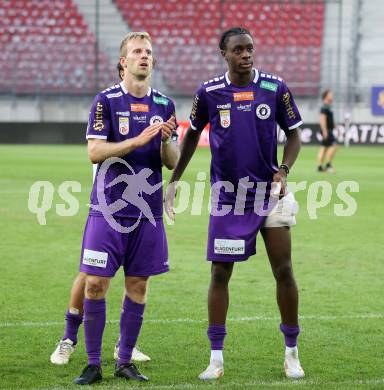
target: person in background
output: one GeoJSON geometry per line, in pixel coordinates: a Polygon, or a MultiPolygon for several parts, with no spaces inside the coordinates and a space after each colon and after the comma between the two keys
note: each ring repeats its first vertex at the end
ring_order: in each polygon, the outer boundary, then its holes
{"type": "Polygon", "coordinates": [[[322,143],[318,155],[318,171],[323,172],[336,173],[332,163],[338,147],[336,143],[336,140],[333,134],[333,130],[335,126],[333,113],[332,109],[333,97],[333,93],[329,88],[322,93],[322,104],[320,112],[320,126],[322,133],[323,138],[322,143]],[[324,166],[324,159],[327,162],[324,166]]]}

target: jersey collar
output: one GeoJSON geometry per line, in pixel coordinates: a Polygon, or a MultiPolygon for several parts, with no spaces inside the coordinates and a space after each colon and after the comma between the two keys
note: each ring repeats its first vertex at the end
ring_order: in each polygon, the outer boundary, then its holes
{"type": "MultiPolygon", "coordinates": [[[[253,69],[255,73],[254,80],[253,78],[253,83],[255,83],[256,84],[259,78],[259,71],[255,68],[253,68],[253,69]]],[[[232,84],[231,83],[229,78],[229,74],[228,70],[225,74],[225,79],[228,85],[232,84]]]]}
{"type": "MultiPolygon", "coordinates": [[[[123,82],[123,80],[120,84],[120,86],[122,90],[125,93],[123,94],[127,94],[128,92],[128,91],[125,86],[123,82]]],[[[149,97],[150,96],[152,91],[151,86],[150,88],[149,86],[148,91],[146,95],[147,96],[149,97]]]]}

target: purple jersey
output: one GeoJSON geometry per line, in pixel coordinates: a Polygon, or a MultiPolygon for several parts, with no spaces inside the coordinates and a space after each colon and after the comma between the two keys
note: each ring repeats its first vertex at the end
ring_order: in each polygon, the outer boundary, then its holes
{"type": "MultiPolygon", "coordinates": [[[[239,180],[248,177],[251,183],[264,182],[268,183],[272,182],[274,173],[278,170],[277,153],[277,123],[286,134],[301,125],[302,121],[298,110],[291,93],[283,80],[279,77],[260,72],[254,69],[255,76],[253,80],[248,86],[240,87],[231,84],[227,73],[203,83],[196,93],[190,117],[191,129],[201,131],[209,122],[210,126],[209,138],[212,156],[211,167],[211,184],[221,181],[227,181],[233,184],[233,190],[227,188],[220,191],[219,204],[235,204],[239,180]]],[[[255,201],[255,191],[256,185],[252,188],[248,189],[246,197],[246,207],[252,207],[251,202],[255,201]]]]}
{"type": "MultiPolygon", "coordinates": [[[[110,142],[120,142],[137,136],[147,127],[157,122],[167,121],[175,112],[175,105],[171,100],[156,90],[149,88],[147,95],[141,98],[133,97],[126,89],[122,82],[104,90],[96,96],[90,112],[86,138],[90,139],[95,138],[104,139],[110,142]]],[[[122,180],[119,184],[117,179],[121,174],[123,179],[127,175],[137,174],[145,168],[150,169],[152,173],[146,178],[151,187],[162,182],[162,163],[160,154],[161,132],[147,144],[133,151],[122,158],[133,168],[133,172],[125,165],[121,163],[115,163],[109,167],[105,177],[104,186],[105,201],[109,205],[124,198],[122,193],[129,191],[127,187],[127,180],[122,180]],[[107,185],[115,180],[116,184],[109,186],[107,185]]],[[[138,196],[148,204],[154,218],[162,218],[162,187],[158,188],[155,192],[151,193],[140,192],[140,188],[135,189],[135,183],[131,183],[130,191],[137,192],[132,195],[138,196]]],[[[116,216],[136,218],[140,216],[141,210],[131,202],[127,201],[127,206],[112,214],[116,216]]],[[[91,196],[91,205],[98,205],[97,188],[98,175],[96,175],[91,196]]],[[[100,215],[100,212],[91,208],[90,215],[100,215]]],[[[99,172],[100,164],[97,165],[99,172]]]]}

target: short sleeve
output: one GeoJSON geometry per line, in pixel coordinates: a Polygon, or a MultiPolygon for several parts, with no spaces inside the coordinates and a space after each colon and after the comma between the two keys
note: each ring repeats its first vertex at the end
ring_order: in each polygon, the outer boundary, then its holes
{"type": "Polygon", "coordinates": [[[111,117],[109,107],[109,105],[105,96],[99,93],[94,100],[89,116],[86,137],[88,139],[96,138],[101,139],[107,139],[111,129],[111,117]]]}
{"type": "Polygon", "coordinates": [[[320,113],[323,114],[328,115],[328,111],[327,107],[323,106],[322,106],[320,110],[320,113]]]}
{"type": "Polygon", "coordinates": [[[300,126],[303,122],[298,109],[294,100],[292,93],[284,82],[282,82],[279,87],[277,98],[277,122],[282,130],[285,132],[295,129],[300,126]]]}
{"type": "Polygon", "coordinates": [[[203,87],[200,87],[195,96],[194,99],[190,116],[190,125],[193,130],[202,131],[207,124],[209,120],[208,113],[208,107],[207,105],[205,91],[203,87]]]}

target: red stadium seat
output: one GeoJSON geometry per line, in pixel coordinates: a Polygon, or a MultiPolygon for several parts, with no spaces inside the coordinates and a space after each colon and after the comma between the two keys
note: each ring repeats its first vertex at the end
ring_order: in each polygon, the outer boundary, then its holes
{"type": "MultiPolygon", "coordinates": [[[[146,30],[152,35],[159,68],[162,72],[166,83],[175,93],[191,94],[202,81],[222,72],[224,65],[218,50],[219,35],[223,30],[238,25],[248,28],[254,37],[256,66],[269,72],[278,74],[292,84],[295,93],[306,94],[317,94],[317,88],[303,84],[308,81],[317,86],[320,79],[321,48],[322,42],[325,6],[323,1],[293,2],[288,0],[279,2],[260,0],[252,2],[245,0],[148,0],[144,2],[129,0],[114,0],[131,30],[146,30]]],[[[70,93],[94,93],[94,67],[93,63],[95,36],[89,31],[73,0],[0,0],[0,48],[2,53],[1,60],[0,92],[34,92],[55,93],[59,91],[70,93]],[[28,62],[24,61],[27,53],[28,62]]],[[[100,53],[100,88],[116,80],[116,75],[105,54],[100,53]]]]}
{"type": "Polygon", "coordinates": [[[116,78],[114,66],[110,64],[105,54],[100,53],[100,85],[96,88],[94,84],[94,66],[90,63],[90,59],[94,58],[93,52],[95,37],[87,28],[82,16],[78,11],[72,0],[0,0],[0,15],[2,22],[0,29],[0,42],[2,54],[0,58],[0,65],[2,70],[0,80],[0,92],[27,93],[53,93],[62,92],[72,94],[87,94],[111,84],[116,78]]]}
{"type": "MultiPolygon", "coordinates": [[[[287,0],[280,3],[263,0],[252,2],[245,0],[149,0],[143,3],[131,0],[114,0],[132,30],[139,28],[148,31],[152,36],[154,42],[160,69],[168,86],[177,93],[191,94],[202,81],[222,71],[224,65],[218,54],[218,42],[220,32],[236,25],[244,26],[250,30],[254,37],[256,65],[260,68],[280,75],[294,85],[309,81],[317,84],[320,79],[320,51],[322,40],[324,13],[323,1],[294,3],[287,0]]],[[[317,94],[317,88],[301,86],[293,88],[296,93],[305,94],[317,94]]]]}

